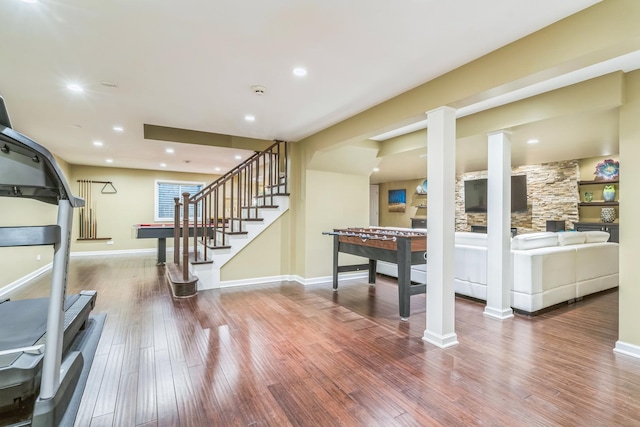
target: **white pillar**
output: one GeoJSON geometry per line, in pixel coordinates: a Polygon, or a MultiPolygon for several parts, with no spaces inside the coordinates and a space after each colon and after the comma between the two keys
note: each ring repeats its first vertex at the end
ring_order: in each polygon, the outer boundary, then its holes
{"type": "Polygon", "coordinates": [[[454,258],[455,222],[455,160],[456,128],[455,109],[448,107],[441,107],[427,113],[428,119],[427,137],[428,155],[428,208],[427,225],[428,229],[427,246],[427,271],[426,328],[422,339],[441,348],[445,348],[458,344],[455,328],[454,258]]]}
{"type": "Polygon", "coordinates": [[[488,237],[487,268],[487,304],[484,311],[485,316],[501,320],[512,318],[513,314],[510,297],[511,283],[511,257],[510,253],[511,245],[511,155],[509,134],[503,130],[488,134],[488,206],[487,229],[488,237]]]}

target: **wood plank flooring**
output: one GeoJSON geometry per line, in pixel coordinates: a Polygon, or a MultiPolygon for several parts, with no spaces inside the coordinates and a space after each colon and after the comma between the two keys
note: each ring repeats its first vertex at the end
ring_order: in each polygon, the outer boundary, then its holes
{"type": "MultiPolygon", "coordinates": [[[[444,351],[421,340],[425,327],[425,295],[412,296],[410,322],[399,322],[395,281],[380,275],[374,288],[364,280],[341,284],[338,293],[332,293],[331,284],[306,286],[291,282],[202,292],[192,299],[172,300],[162,267],[157,267],[153,256],[132,255],[103,258],[72,258],[68,292],[90,289],[99,291],[95,312],[108,314],[76,421],[77,426],[448,426],[479,425],[512,426],[640,426],[640,360],[612,352],[617,336],[617,291],[597,295],[531,319],[521,316],[502,322],[483,317],[483,304],[456,298],[456,330],[460,344],[444,351]]],[[[47,290],[49,275],[44,275],[18,297],[40,296],[47,290]]]]}

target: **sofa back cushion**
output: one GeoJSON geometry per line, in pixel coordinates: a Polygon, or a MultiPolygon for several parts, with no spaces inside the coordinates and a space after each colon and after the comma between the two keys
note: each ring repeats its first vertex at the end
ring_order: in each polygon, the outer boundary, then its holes
{"type": "Polygon", "coordinates": [[[562,232],[558,233],[558,243],[560,246],[564,246],[577,244],[581,244],[585,243],[587,237],[585,233],[577,231],[571,231],[567,232],[562,232]]]}
{"type": "Polygon", "coordinates": [[[610,233],[604,231],[600,231],[594,230],[592,231],[588,231],[582,232],[586,235],[586,239],[585,243],[601,243],[609,241],[610,233]]]}
{"type": "Polygon", "coordinates": [[[463,232],[455,232],[455,245],[460,245],[482,247],[487,247],[487,233],[463,232]]]}
{"type": "Polygon", "coordinates": [[[556,246],[558,245],[558,234],[551,232],[539,232],[535,233],[529,233],[515,236],[512,240],[511,244],[511,248],[515,250],[525,250],[556,246]]]}

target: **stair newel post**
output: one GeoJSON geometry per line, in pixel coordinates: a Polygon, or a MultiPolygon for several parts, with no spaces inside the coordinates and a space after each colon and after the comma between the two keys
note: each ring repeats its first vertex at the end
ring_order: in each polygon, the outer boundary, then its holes
{"type": "Polygon", "coordinates": [[[186,192],[183,195],[183,227],[182,231],[183,239],[183,263],[182,267],[183,275],[183,280],[188,281],[189,279],[189,250],[188,246],[189,230],[189,199],[190,193],[186,192]]]}
{"type": "Polygon", "coordinates": [[[175,197],[174,200],[175,203],[174,208],[174,263],[179,266],[180,263],[180,206],[181,206],[179,197],[175,197]]]}

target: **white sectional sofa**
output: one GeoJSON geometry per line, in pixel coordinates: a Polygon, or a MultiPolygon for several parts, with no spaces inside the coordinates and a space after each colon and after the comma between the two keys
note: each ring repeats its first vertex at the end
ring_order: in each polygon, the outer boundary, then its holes
{"type": "MultiPolygon", "coordinates": [[[[515,310],[526,313],[533,313],[562,302],[571,302],[584,296],[618,286],[619,279],[618,274],[618,243],[608,243],[609,234],[601,231],[575,232],[570,231],[554,233],[549,232],[524,234],[514,237],[511,242],[512,277],[511,292],[511,305],[515,310]]],[[[457,232],[455,246],[455,276],[454,285],[456,293],[486,301],[487,265],[487,234],[481,233],[457,232]]],[[[412,267],[412,281],[426,283],[426,265],[412,267]]],[[[394,274],[395,265],[378,262],[378,272],[392,276],[397,276],[397,268],[394,274]]]]}

